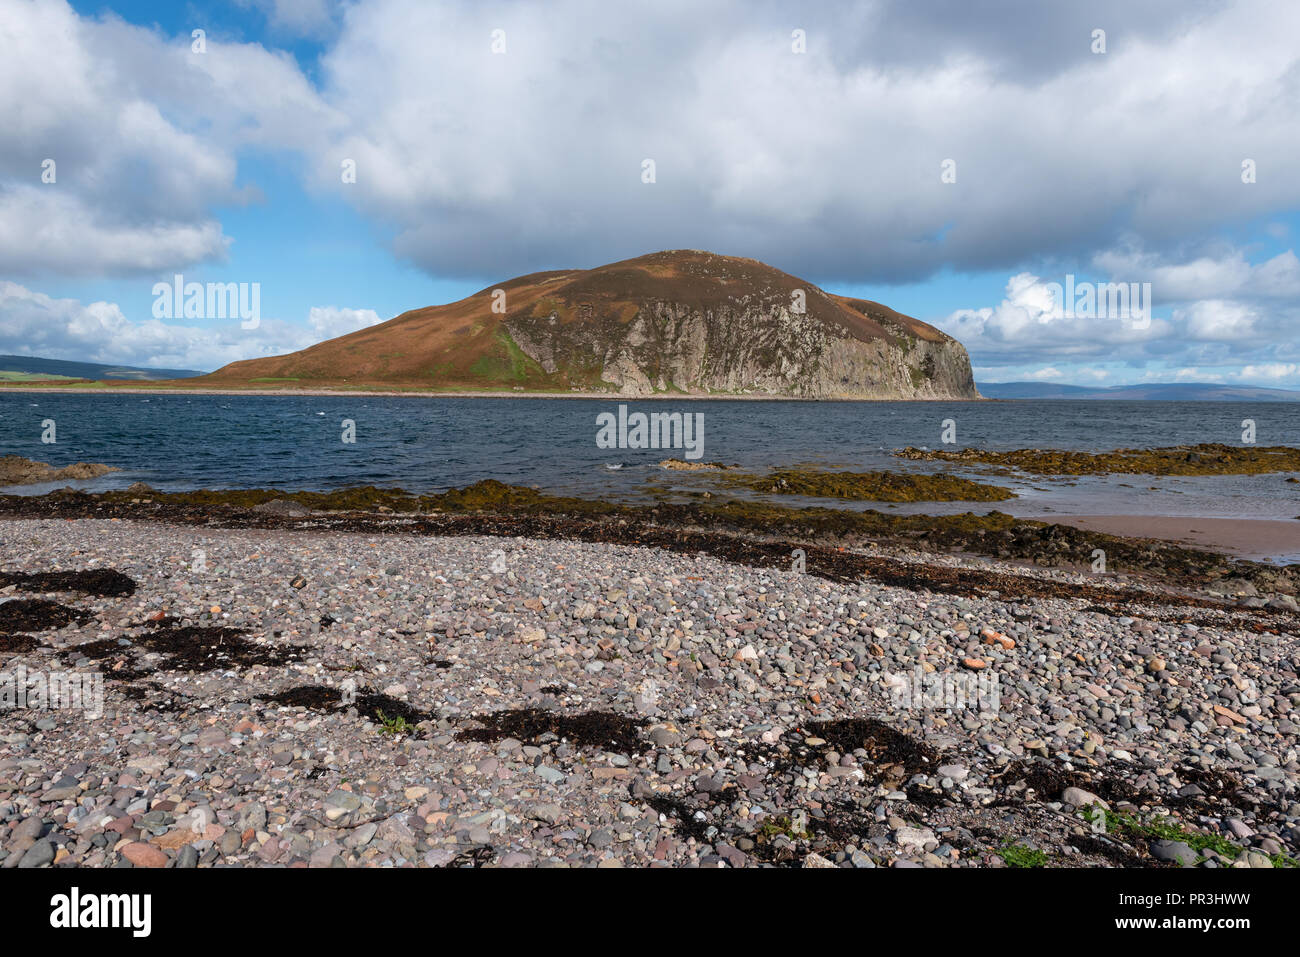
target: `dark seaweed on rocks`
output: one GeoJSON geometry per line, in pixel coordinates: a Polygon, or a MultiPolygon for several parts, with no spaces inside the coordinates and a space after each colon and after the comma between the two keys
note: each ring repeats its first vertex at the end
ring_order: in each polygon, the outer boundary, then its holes
{"type": "Polygon", "coordinates": [[[175,713],[184,709],[187,702],[184,697],[165,688],[156,682],[148,681],[138,684],[133,684],[123,689],[124,696],[138,702],[142,711],[150,711],[164,713],[175,713]]]}
{"type": "Polygon", "coordinates": [[[830,748],[842,753],[850,753],[863,748],[875,765],[896,765],[908,777],[915,774],[930,774],[938,765],[941,756],[929,746],[877,719],[861,718],[809,723],[808,728],[810,735],[825,740],[830,748]]]}
{"type": "Polygon", "coordinates": [[[1120,449],[1104,452],[1049,449],[1022,449],[1009,451],[969,448],[954,451],[905,448],[894,453],[899,457],[916,460],[937,460],[964,463],[976,463],[1048,475],[1135,474],[1196,476],[1200,475],[1251,474],[1300,470],[1300,449],[1287,446],[1232,446],[1216,443],[1205,444],[1148,449],[1120,449]]]}
{"type": "Polygon", "coordinates": [[[376,723],[401,719],[408,725],[415,725],[425,721],[436,720],[438,716],[435,712],[421,710],[407,703],[382,693],[367,692],[358,694],[352,705],[361,715],[376,723]]]}
{"type": "Polygon", "coordinates": [[[343,703],[343,693],[341,689],[315,685],[294,687],[278,692],[267,694],[259,694],[257,697],[266,702],[286,707],[298,707],[318,711],[330,711],[338,709],[343,703]]]}
{"type": "Polygon", "coordinates": [[[17,654],[23,654],[35,650],[41,643],[31,636],[23,634],[10,634],[0,633],[0,653],[17,654]]]}
{"type": "Polygon", "coordinates": [[[64,654],[73,658],[80,656],[94,660],[117,659],[107,673],[108,677],[129,682],[162,670],[178,670],[201,672],[234,667],[281,666],[300,660],[306,649],[299,646],[271,646],[257,644],[246,639],[242,629],[227,627],[156,627],[163,622],[150,622],[152,630],[121,643],[116,639],[102,639],[70,647],[64,654]],[[141,668],[131,664],[133,654],[138,648],[163,655],[162,663],[154,667],[141,668]]]}
{"type": "Polygon", "coordinates": [[[701,843],[709,843],[708,833],[710,826],[705,812],[701,809],[693,808],[680,799],[664,794],[656,794],[645,799],[645,803],[656,812],[677,822],[685,836],[691,837],[701,843]],[[702,819],[696,817],[697,810],[701,812],[702,819]]]}
{"type": "Polygon", "coordinates": [[[648,723],[645,719],[634,719],[609,712],[588,712],[572,715],[564,715],[540,709],[518,709],[477,716],[473,719],[485,727],[459,731],[457,740],[493,743],[510,737],[523,742],[534,742],[544,734],[551,733],[580,747],[592,747],[626,754],[645,750],[650,746],[639,739],[638,731],[648,723]]]}
{"type": "Polygon", "coordinates": [[[495,859],[496,853],[490,845],[481,845],[462,852],[441,867],[447,869],[457,869],[470,867],[475,868],[480,868],[495,859]]]}
{"type": "Polygon", "coordinates": [[[140,669],[131,664],[131,645],[121,645],[117,639],[107,638],[72,646],[62,654],[65,659],[74,662],[81,657],[98,662],[107,662],[106,678],[128,684],[147,677],[153,673],[154,669],[140,669]]]}
{"type": "Polygon", "coordinates": [[[65,653],[72,657],[80,656],[93,660],[101,660],[116,653],[129,654],[129,646],[123,646],[115,639],[107,638],[72,646],[65,653]]]}
{"type": "Polygon", "coordinates": [[[437,718],[436,713],[424,711],[404,702],[382,693],[360,692],[350,701],[345,701],[342,689],[317,685],[308,685],[290,688],[276,693],[257,695],[268,703],[289,707],[299,707],[326,713],[355,708],[359,714],[377,723],[386,720],[403,719],[409,726],[437,718]]]}
{"type": "Polygon", "coordinates": [[[1167,868],[1169,865],[1148,855],[1144,856],[1118,843],[1112,839],[1099,837],[1091,834],[1076,834],[1069,837],[1065,842],[1082,853],[1095,855],[1105,858],[1118,867],[1167,868]]]}
{"type": "Polygon", "coordinates": [[[1143,799],[1142,792],[1121,779],[1103,777],[1087,772],[1062,769],[1053,763],[1041,760],[1025,760],[1010,764],[996,779],[1008,803],[1012,798],[1009,792],[1013,790],[1022,795],[1032,791],[1038,801],[1051,801],[1059,799],[1064,790],[1070,787],[1076,787],[1094,794],[1108,802],[1136,803],[1143,799]]]}
{"type": "Polygon", "coordinates": [[[1110,762],[1110,775],[1097,771],[1067,770],[1045,760],[1026,760],[1012,763],[996,777],[996,784],[1003,796],[995,803],[1008,804],[1032,791],[1037,801],[1056,801],[1067,787],[1076,787],[1093,794],[1110,803],[1147,804],[1215,814],[1240,803],[1242,796],[1241,783],[1229,774],[1183,765],[1176,766],[1174,770],[1179,780],[1196,786],[1199,792],[1180,795],[1163,795],[1134,786],[1120,775],[1135,773],[1135,769],[1123,762],[1110,762]]]}
{"type": "Polygon", "coordinates": [[[259,645],[244,638],[245,630],[229,627],[209,627],[190,626],[184,627],[154,629],[134,639],[134,643],[167,656],[167,667],[199,672],[232,667],[279,666],[300,660],[305,649],[298,646],[277,646],[259,645]]]}
{"type": "Polygon", "coordinates": [[[22,631],[43,631],[61,628],[73,623],[83,623],[92,617],[89,613],[45,599],[15,599],[0,604],[0,633],[12,633],[22,631]]]}
{"type": "Polygon", "coordinates": [[[135,593],[137,583],[127,575],[112,569],[92,569],[75,571],[30,573],[18,572],[0,572],[0,587],[14,586],[21,591],[42,593],[70,591],[105,597],[124,597],[135,593]]]}

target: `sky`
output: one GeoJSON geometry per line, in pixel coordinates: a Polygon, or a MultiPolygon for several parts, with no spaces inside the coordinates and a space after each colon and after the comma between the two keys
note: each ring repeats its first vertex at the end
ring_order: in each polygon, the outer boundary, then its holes
{"type": "Polygon", "coordinates": [[[548,0],[251,0],[147,2],[0,0],[0,352],[206,371],[241,358],[280,354],[539,269],[591,267],[661,249],[690,248],[759,259],[831,291],[875,299],[938,326],[967,345],[978,382],[1036,380],[1096,385],[1192,380],[1300,389],[1300,4],[1235,0],[1094,0],[1087,4],[1008,0],[832,0],[814,5],[753,0],[548,0]],[[157,286],[183,282],[244,284],[259,294],[259,323],[168,310],[157,286]],[[1093,312],[1061,291],[1120,282],[1150,308],[1093,312]]]}

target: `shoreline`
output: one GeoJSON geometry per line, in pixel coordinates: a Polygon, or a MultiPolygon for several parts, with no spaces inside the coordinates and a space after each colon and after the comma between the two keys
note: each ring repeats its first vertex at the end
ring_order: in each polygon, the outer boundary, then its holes
{"type": "MultiPolygon", "coordinates": [[[[1236,559],[1273,564],[1282,567],[1300,564],[1300,518],[1242,518],[1206,515],[1162,515],[1117,513],[1075,514],[1028,512],[1023,514],[1009,512],[1010,520],[1060,526],[1121,538],[1129,541],[1152,540],[1170,546],[1198,549],[1236,559]]],[[[55,478],[0,486],[0,498],[25,499],[33,503],[33,513],[41,512],[39,503],[66,488],[94,499],[119,498],[130,489],[85,490],[83,480],[55,478]]],[[[148,501],[149,495],[163,502],[175,497],[210,495],[235,500],[245,493],[274,492],[281,496],[323,496],[346,493],[347,489],[322,490],[286,489],[199,488],[186,490],[153,490],[137,493],[148,501]]],[[[649,502],[599,498],[553,499],[557,502],[581,501],[600,508],[637,510],[649,506],[649,502]]],[[[1000,513],[1005,512],[1005,502],[972,499],[958,503],[973,514],[983,509],[1000,513]]],[[[888,515],[895,518],[950,520],[963,513],[918,511],[888,515]]],[[[868,502],[873,513],[890,502],[868,502]]],[[[820,508],[835,510],[834,499],[820,508]]],[[[400,490],[384,488],[380,491],[398,494],[400,490]]],[[[401,495],[419,497],[420,493],[405,492],[401,495]]],[[[857,510],[839,509],[849,515],[857,510]]]]}
{"type": "Polygon", "coordinates": [[[947,402],[999,402],[1016,400],[992,399],[981,396],[971,397],[900,398],[842,397],[817,398],[779,395],[757,395],[664,393],[647,395],[595,392],[547,393],[543,392],[406,390],[306,388],[298,389],[273,389],[142,387],[77,388],[62,386],[41,387],[26,384],[22,385],[0,385],[0,392],[105,395],[109,394],[259,396],[351,396],[374,397],[527,399],[595,399],[628,402],[659,400],[709,401],[770,401],[820,403],[835,402],[909,402],[924,403],[947,402]]]}
{"type": "Polygon", "coordinates": [[[1258,561],[1276,561],[1282,556],[1292,562],[1300,562],[1300,521],[1280,519],[1241,519],[1237,518],[1107,514],[1091,515],[1024,515],[1023,518],[1129,538],[1154,539],[1192,547],[1205,548],[1237,557],[1258,561]]]}
{"type": "Polygon", "coordinates": [[[711,503],[662,502],[631,504],[551,495],[537,490],[488,480],[445,492],[417,495],[397,489],[362,487],[320,492],[265,489],[166,492],[144,486],[101,492],[55,490],[33,495],[0,495],[0,518],[105,518],[215,527],[404,532],[417,535],[487,535],[658,546],[675,552],[685,548],[764,565],[787,563],[792,548],[805,545],[820,552],[838,550],[830,557],[839,574],[859,575],[865,567],[843,553],[861,548],[958,554],[1061,569],[1088,570],[1102,548],[1111,572],[1131,573],[1168,586],[1207,591],[1226,578],[1252,583],[1262,593],[1300,593],[1300,561],[1285,561],[1300,524],[1268,519],[1243,528],[1241,521],[1176,518],[1148,521],[1148,516],[1102,516],[1094,528],[1089,516],[1017,517],[992,508],[985,514],[892,514],[875,510],[812,509],[738,501],[711,503]],[[1243,556],[1243,551],[1279,560],[1266,562],[1243,556]],[[1179,541],[1197,535],[1207,536],[1192,544],[1179,541]],[[1123,534],[1101,529],[1100,521],[1123,534]]]}

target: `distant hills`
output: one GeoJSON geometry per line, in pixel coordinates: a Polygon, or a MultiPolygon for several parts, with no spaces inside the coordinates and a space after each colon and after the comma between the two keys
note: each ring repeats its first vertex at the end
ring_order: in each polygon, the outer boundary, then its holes
{"type": "Polygon", "coordinates": [[[235,362],[195,382],[194,386],[228,388],[394,388],[435,391],[498,391],[559,394],[593,392],[638,396],[687,394],[694,395],[888,399],[978,398],[965,347],[936,328],[875,302],[830,294],[811,283],[754,260],[690,250],[672,250],[593,268],[549,271],[501,281],[459,302],[413,310],[390,320],[287,355],[235,362]]]}
{"type": "Polygon", "coordinates": [[[979,383],[978,388],[984,397],[994,399],[1057,399],[1203,401],[1300,401],[1300,391],[1247,386],[1206,383],[1159,383],[1105,387],[1091,387],[1028,381],[999,383],[979,383]]]}
{"type": "Polygon", "coordinates": [[[205,373],[194,370],[145,368],[14,355],[0,355],[0,381],[36,381],[55,378],[101,380],[129,380],[146,381],[196,377],[205,373]]]}

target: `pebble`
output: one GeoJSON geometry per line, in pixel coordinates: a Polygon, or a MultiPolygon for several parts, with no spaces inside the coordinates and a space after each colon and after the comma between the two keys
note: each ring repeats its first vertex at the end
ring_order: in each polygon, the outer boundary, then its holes
{"type": "MultiPolygon", "coordinates": [[[[1006,792],[999,774],[1021,761],[1127,781],[1156,795],[1149,805],[1195,823],[1194,798],[1213,784],[1176,770],[1188,766],[1238,777],[1244,796],[1220,833],[1247,847],[1231,866],[1270,866],[1269,853],[1295,854],[1300,828],[1292,701],[1300,681],[1291,658],[1260,660],[1257,635],[1209,609],[1181,610],[1133,598],[1130,620],[1084,611],[1083,599],[963,597],[867,582],[857,586],[775,568],[750,568],[699,555],[565,541],[320,533],[285,536],[257,529],[177,528],[151,523],[10,519],[0,546],[1,568],[113,567],[139,582],[132,597],[49,596],[90,612],[91,621],[38,634],[58,648],[112,636],[130,664],[153,666],[134,646],[142,620],[212,623],[244,629],[255,644],[302,647],[291,664],[156,670],[137,699],[109,680],[103,717],[91,721],[48,715],[0,736],[0,867],[257,865],[304,866],[752,866],[776,863],[776,849],[807,867],[1002,866],[998,845],[1031,842],[1056,864],[1111,865],[1104,856],[1065,849],[1077,815],[1010,816],[990,802],[1006,792]],[[458,736],[486,713],[537,708],[572,714],[599,709],[638,720],[635,749],[583,744],[555,733],[475,742],[458,736]],[[931,747],[940,760],[882,780],[876,758],[813,723],[869,717],[931,747]],[[342,697],[349,678],[359,694],[385,694],[430,716],[399,735],[353,709],[319,710],[273,704],[264,695],[312,685],[342,697]],[[996,707],[898,705],[897,692],[927,678],[975,689],[996,680],[996,707]],[[220,576],[177,575],[170,556],[187,556],[200,547],[220,576]],[[818,821],[842,822],[852,807],[851,843],[828,839],[818,821]],[[793,818],[803,827],[767,841],[763,822],[793,818]],[[508,573],[490,573],[498,549],[508,554],[508,573]]],[[[980,561],[976,567],[1083,585],[1088,575],[980,561]]],[[[1027,800],[1077,808],[1103,803],[1084,786],[1027,800]]],[[[972,567],[964,556],[905,551],[903,557],[953,569],[972,567]]],[[[60,660],[52,647],[15,657],[32,668],[60,660]]],[[[1186,864],[1188,844],[1168,840],[1157,853],[1186,864]]]]}

